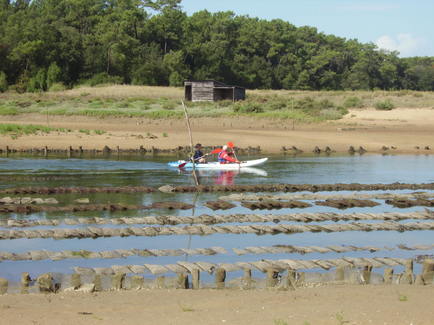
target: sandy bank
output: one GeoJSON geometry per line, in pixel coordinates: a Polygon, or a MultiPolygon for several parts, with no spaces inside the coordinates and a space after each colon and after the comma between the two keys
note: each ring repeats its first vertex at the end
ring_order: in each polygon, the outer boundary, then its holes
{"type": "Polygon", "coordinates": [[[250,325],[277,324],[400,324],[432,324],[432,286],[424,287],[401,285],[340,286],[336,285],[291,291],[273,291],[261,290],[251,291],[229,290],[152,290],[109,292],[94,294],[63,293],[55,295],[32,294],[28,295],[8,295],[0,296],[1,324],[73,324],[77,325],[82,324],[175,324],[180,325],[189,324],[246,324],[250,325]]]}
{"type": "MultiPolygon", "coordinates": [[[[316,146],[322,149],[328,146],[337,152],[347,152],[350,145],[357,149],[361,146],[370,152],[384,152],[383,147],[389,147],[388,153],[431,153],[434,146],[434,110],[430,108],[422,109],[403,109],[388,111],[378,111],[371,109],[352,110],[344,119],[321,124],[298,125],[286,120],[268,120],[251,117],[227,118],[197,118],[191,120],[194,141],[207,145],[221,145],[231,140],[239,147],[260,146],[264,152],[275,153],[281,152],[283,146],[288,147],[295,146],[305,152],[312,152],[316,146]]],[[[65,133],[53,132],[49,134],[42,134],[23,136],[14,139],[9,135],[0,136],[0,147],[23,148],[40,148],[45,146],[56,149],[64,149],[70,146],[75,147],[81,146],[85,149],[101,149],[106,145],[112,148],[130,149],[142,146],[149,148],[153,147],[165,149],[190,144],[184,120],[150,120],[139,118],[106,118],[102,119],[80,116],[49,116],[48,123],[50,127],[72,128],[73,132],[65,133]],[[79,131],[80,129],[103,130],[107,133],[100,135],[92,134],[88,135],[79,131]]],[[[29,114],[0,118],[0,123],[34,124],[47,125],[47,117],[39,114],[29,114]]]]}

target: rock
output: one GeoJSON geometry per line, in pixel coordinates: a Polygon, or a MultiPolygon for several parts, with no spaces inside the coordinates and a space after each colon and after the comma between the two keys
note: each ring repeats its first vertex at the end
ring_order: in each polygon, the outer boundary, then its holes
{"type": "Polygon", "coordinates": [[[89,204],[90,202],[89,198],[80,198],[73,201],[76,203],[81,204],[89,204]]]}
{"type": "Polygon", "coordinates": [[[0,278],[0,295],[5,294],[7,293],[8,289],[8,280],[3,278],[0,278]]]}
{"type": "Polygon", "coordinates": [[[46,203],[44,202],[46,201],[41,198],[33,198],[31,202],[33,204],[41,204],[46,203]]]}
{"type": "Polygon", "coordinates": [[[59,202],[54,198],[47,198],[44,200],[44,204],[58,204],[59,202]]]}
{"type": "Polygon", "coordinates": [[[138,290],[143,288],[144,286],[144,277],[142,276],[135,275],[130,278],[130,289],[134,290],[138,290]]]}
{"type": "Polygon", "coordinates": [[[19,203],[22,204],[31,204],[33,200],[31,197],[23,197],[21,198],[19,203]]]}
{"type": "Polygon", "coordinates": [[[30,276],[28,272],[23,272],[21,276],[21,282],[20,280],[21,286],[21,293],[23,294],[28,293],[28,291],[31,281],[32,281],[30,276]]]}
{"type": "Polygon", "coordinates": [[[14,203],[14,199],[13,199],[10,197],[5,197],[1,199],[0,198],[0,203],[5,204],[12,204],[14,203]]]}
{"type": "Polygon", "coordinates": [[[39,289],[41,293],[53,293],[55,292],[55,288],[53,283],[53,279],[51,275],[47,273],[41,275],[37,278],[37,282],[39,286],[39,289]]]}
{"type": "Polygon", "coordinates": [[[88,284],[83,284],[80,288],[75,291],[79,292],[86,293],[91,293],[95,291],[95,284],[91,283],[86,283],[88,284]]]}
{"type": "Polygon", "coordinates": [[[174,192],[174,187],[170,185],[165,185],[160,187],[157,189],[161,192],[166,193],[170,193],[174,192]]]}

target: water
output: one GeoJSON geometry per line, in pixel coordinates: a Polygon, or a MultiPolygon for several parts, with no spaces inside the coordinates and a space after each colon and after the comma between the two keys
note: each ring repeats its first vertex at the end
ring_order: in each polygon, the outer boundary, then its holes
{"type": "MultiPolygon", "coordinates": [[[[215,246],[224,247],[229,253],[212,256],[154,257],[134,257],[104,260],[92,259],[88,260],[80,259],[56,261],[7,261],[1,263],[0,276],[17,281],[21,272],[30,271],[34,276],[49,271],[71,273],[73,266],[98,267],[114,265],[148,264],[169,264],[181,260],[218,262],[255,261],[265,258],[270,259],[288,258],[299,259],[324,259],[341,257],[343,254],[270,254],[237,256],[231,249],[252,246],[293,245],[312,246],[343,245],[390,247],[403,243],[409,245],[432,244],[432,231],[396,232],[377,232],[314,233],[267,235],[247,235],[175,236],[139,237],[59,240],[47,239],[24,239],[0,241],[0,250],[17,253],[32,250],[86,250],[97,251],[134,248],[143,249],[203,248],[215,246]]],[[[434,182],[434,156],[387,156],[375,155],[335,156],[326,156],[274,156],[264,165],[245,173],[229,171],[201,171],[198,176],[201,184],[258,184],[282,183],[303,184],[360,183],[423,183],[434,182]]],[[[31,186],[144,186],[158,187],[166,184],[179,185],[195,184],[191,172],[167,168],[167,162],[180,159],[178,157],[162,156],[111,156],[88,159],[82,158],[8,156],[1,156],[0,161],[0,188],[31,186]]],[[[61,219],[67,217],[95,216],[108,218],[124,216],[168,215],[196,216],[201,214],[266,213],[278,214],[304,212],[340,212],[333,208],[317,206],[305,209],[286,209],[267,211],[252,211],[242,207],[236,202],[237,208],[215,212],[204,206],[205,201],[216,200],[227,193],[169,194],[158,193],[80,194],[32,195],[32,197],[55,197],[61,205],[72,204],[75,199],[86,197],[93,203],[149,204],[158,201],[181,201],[196,204],[193,210],[152,210],[112,212],[50,213],[0,215],[0,218],[40,218],[61,219]]],[[[419,254],[433,254],[434,251],[410,251],[395,250],[374,252],[350,252],[345,256],[360,257],[413,257],[419,254]]],[[[405,212],[422,210],[423,208],[397,209],[378,200],[382,204],[376,207],[348,209],[344,212],[370,212],[374,213],[396,211],[405,212]]],[[[249,156],[240,159],[254,159],[259,157],[249,156]]]]}

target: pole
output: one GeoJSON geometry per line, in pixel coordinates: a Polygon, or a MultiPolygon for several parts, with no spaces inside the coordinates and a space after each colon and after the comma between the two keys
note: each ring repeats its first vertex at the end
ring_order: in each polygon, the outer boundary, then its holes
{"type": "Polygon", "coordinates": [[[187,111],[187,109],[183,100],[181,101],[184,110],[186,121],[188,131],[190,140],[191,152],[191,158],[193,166],[193,174],[196,185],[197,186],[199,185],[196,173],[195,172],[195,163],[193,159],[194,152],[193,151],[193,140],[190,123],[189,118],[187,111]]]}

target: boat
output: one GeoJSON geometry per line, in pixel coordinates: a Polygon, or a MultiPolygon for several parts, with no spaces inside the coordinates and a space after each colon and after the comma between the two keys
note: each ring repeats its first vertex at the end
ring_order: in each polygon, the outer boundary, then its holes
{"type": "MultiPolygon", "coordinates": [[[[218,162],[198,163],[194,163],[194,168],[201,169],[224,170],[237,170],[249,167],[258,166],[264,164],[269,158],[262,158],[260,159],[244,161],[238,163],[234,163],[222,164],[218,162]]],[[[193,162],[188,162],[184,160],[179,160],[177,161],[167,163],[171,167],[179,168],[181,166],[185,169],[193,169],[193,162]]]]}

